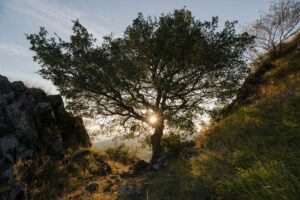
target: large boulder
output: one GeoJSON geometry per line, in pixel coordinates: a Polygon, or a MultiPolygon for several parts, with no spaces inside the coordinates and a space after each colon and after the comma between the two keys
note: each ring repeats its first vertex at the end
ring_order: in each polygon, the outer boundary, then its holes
{"type": "Polygon", "coordinates": [[[74,117],[65,110],[62,98],[58,95],[47,95],[42,89],[27,88],[23,83],[19,81],[11,83],[6,77],[0,75],[0,184],[8,184],[13,185],[16,181],[18,173],[14,171],[16,163],[30,163],[34,163],[43,162],[45,157],[51,160],[65,160],[65,150],[68,148],[89,147],[91,145],[89,137],[86,131],[81,118],[74,117]]]}

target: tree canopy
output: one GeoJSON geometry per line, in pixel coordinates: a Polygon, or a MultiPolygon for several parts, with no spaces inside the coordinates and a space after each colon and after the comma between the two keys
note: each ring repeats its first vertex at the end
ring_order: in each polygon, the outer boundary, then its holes
{"type": "Polygon", "coordinates": [[[154,133],[151,137],[153,152],[153,161],[160,155],[160,142],[165,126],[170,127],[175,126],[188,129],[192,127],[192,121],[197,114],[207,109],[207,104],[214,102],[223,102],[231,99],[247,74],[248,68],[242,57],[243,53],[251,42],[253,38],[246,33],[237,33],[235,27],[238,22],[226,22],[222,28],[218,27],[218,17],[213,17],[211,21],[202,22],[194,18],[191,12],[185,9],[180,9],[168,14],[163,14],[159,17],[145,17],[141,14],[126,28],[123,37],[116,38],[110,35],[104,37],[102,44],[97,44],[96,40],[78,20],[74,20],[73,33],[70,37],[70,41],[65,41],[58,36],[49,37],[45,28],[41,28],[39,34],[30,34],[26,36],[31,43],[31,48],[35,53],[34,60],[39,62],[41,66],[39,73],[46,79],[51,80],[61,93],[67,100],[70,109],[83,115],[89,115],[116,116],[122,125],[126,126],[128,122],[133,121],[146,124],[155,129],[154,133]],[[153,122],[153,115],[156,119],[153,122]]]}

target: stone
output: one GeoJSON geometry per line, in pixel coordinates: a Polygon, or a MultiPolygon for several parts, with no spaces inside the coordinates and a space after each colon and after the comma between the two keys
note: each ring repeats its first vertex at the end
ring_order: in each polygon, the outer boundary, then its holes
{"type": "Polygon", "coordinates": [[[164,155],[157,159],[157,161],[149,166],[148,168],[151,170],[157,171],[161,169],[162,168],[166,167],[168,164],[167,160],[168,156],[166,155],[164,155]]]}
{"type": "Polygon", "coordinates": [[[49,95],[48,98],[49,103],[51,104],[52,108],[56,109],[60,106],[63,106],[63,100],[61,96],[59,95],[49,95]]]}
{"type": "Polygon", "coordinates": [[[0,180],[7,180],[7,183],[13,184],[15,180],[28,180],[19,174],[30,174],[34,165],[38,164],[45,156],[50,161],[65,161],[65,149],[69,148],[77,149],[81,147],[90,147],[91,143],[81,118],[73,116],[65,110],[62,97],[58,95],[47,95],[43,90],[36,88],[28,88],[20,81],[11,82],[5,77],[0,75],[0,165],[0,180]],[[23,163],[25,167],[18,169],[18,162],[23,163]]]}
{"type": "Polygon", "coordinates": [[[85,188],[85,191],[91,193],[92,193],[96,192],[99,188],[99,184],[97,183],[92,183],[88,184],[85,188]]]}
{"type": "Polygon", "coordinates": [[[167,156],[165,155],[163,156],[161,156],[157,161],[157,163],[163,163],[167,158],[167,156]]]}
{"type": "Polygon", "coordinates": [[[52,109],[50,104],[46,102],[40,102],[42,103],[38,103],[35,108],[34,107],[35,112],[39,112],[35,114],[42,115],[43,115],[43,114],[50,111],[51,113],[51,109],[52,109]]]}
{"type": "Polygon", "coordinates": [[[147,161],[141,160],[139,161],[133,165],[129,167],[130,171],[131,169],[134,174],[139,173],[145,170],[149,167],[149,163],[145,162],[147,161]]]}
{"type": "Polygon", "coordinates": [[[127,192],[130,188],[128,185],[121,185],[119,188],[119,192],[123,194],[127,192]]]}
{"type": "Polygon", "coordinates": [[[19,142],[14,136],[10,135],[6,136],[5,136],[1,138],[0,139],[0,149],[2,152],[6,152],[14,150],[19,144],[19,142]]]}
{"type": "Polygon", "coordinates": [[[0,91],[0,95],[2,95],[9,92],[10,90],[11,92],[11,86],[9,82],[8,78],[1,75],[0,76],[0,89],[1,87],[0,91]]]}
{"type": "Polygon", "coordinates": [[[8,184],[10,184],[14,181],[13,170],[11,166],[10,168],[9,168],[3,172],[2,173],[3,178],[5,178],[6,179],[8,184]]]}
{"type": "Polygon", "coordinates": [[[18,159],[31,159],[33,157],[33,153],[34,153],[33,149],[32,149],[25,147],[27,146],[21,145],[17,147],[16,151],[16,155],[18,159]]]}
{"type": "Polygon", "coordinates": [[[12,82],[11,85],[14,90],[18,92],[22,92],[26,90],[27,89],[23,82],[21,81],[14,81],[16,82],[12,82]]]}
{"type": "Polygon", "coordinates": [[[139,190],[137,190],[136,185],[128,185],[124,184],[120,186],[119,189],[119,193],[121,193],[123,195],[134,197],[138,197],[141,193],[141,191],[139,190]]]}
{"type": "Polygon", "coordinates": [[[157,164],[153,164],[155,165],[152,165],[152,168],[155,170],[159,170],[160,168],[161,167],[157,164]]]}
{"type": "Polygon", "coordinates": [[[0,199],[3,200],[27,200],[27,197],[26,184],[22,183],[23,182],[19,182],[17,183],[16,183],[8,190],[0,193],[0,199]]]}

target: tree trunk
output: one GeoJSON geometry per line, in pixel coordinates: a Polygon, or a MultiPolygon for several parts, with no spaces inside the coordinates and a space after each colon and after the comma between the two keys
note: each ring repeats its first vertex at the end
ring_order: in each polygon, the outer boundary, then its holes
{"type": "Polygon", "coordinates": [[[164,125],[163,123],[159,123],[155,128],[154,134],[151,137],[152,153],[151,163],[155,163],[160,156],[161,152],[161,140],[163,133],[164,125]]]}

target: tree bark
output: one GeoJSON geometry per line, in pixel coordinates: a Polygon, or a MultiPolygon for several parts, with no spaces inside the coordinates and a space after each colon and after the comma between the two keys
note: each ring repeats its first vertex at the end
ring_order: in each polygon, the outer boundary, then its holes
{"type": "Polygon", "coordinates": [[[155,163],[160,156],[161,154],[161,140],[163,133],[164,126],[163,122],[158,124],[157,125],[153,134],[151,137],[152,153],[151,164],[155,163]]]}

